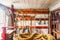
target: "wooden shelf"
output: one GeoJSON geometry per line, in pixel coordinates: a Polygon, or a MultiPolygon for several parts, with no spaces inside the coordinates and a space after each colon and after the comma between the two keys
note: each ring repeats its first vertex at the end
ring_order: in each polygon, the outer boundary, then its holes
{"type": "MultiPolygon", "coordinates": [[[[36,28],[43,29],[47,29],[49,27],[47,26],[27,26],[30,28],[36,28]]],[[[16,26],[16,28],[26,28],[26,26],[16,26]]]]}
{"type": "MultiPolygon", "coordinates": [[[[16,26],[17,30],[19,28],[24,28],[22,29],[26,28],[25,23],[24,25],[23,21],[24,23],[26,19],[26,21],[31,21],[30,26],[27,27],[33,29],[35,29],[33,28],[44,29],[48,29],[48,33],[50,29],[49,28],[49,24],[48,22],[48,26],[44,25],[41,24],[41,25],[36,26],[36,24],[33,24],[32,23],[33,20],[33,23],[37,23],[36,22],[41,20],[43,22],[44,21],[45,23],[46,20],[49,21],[49,9],[47,8],[43,8],[39,9],[27,9],[15,10],[16,17],[14,18],[18,21],[22,20],[23,22],[21,22],[23,24],[18,26],[17,24],[16,26]],[[48,16],[43,16],[46,15],[48,16]],[[31,14],[31,15],[30,16],[30,14],[31,14]],[[36,15],[35,16],[35,14],[36,14],[36,15]]],[[[17,22],[16,21],[16,23],[17,23],[17,22]]]]}
{"type": "Polygon", "coordinates": [[[49,14],[49,9],[47,8],[43,8],[41,9],[27,9],[15,10],[15,12],[17,12],[21,14],[49,14]]]}
{"type": "Polygon", "coordinates": [[[49,20],[49,18],[35,18],[31,17],[33,18],[29,17],[23,17],[25,18],[21,17],[16,17],[16,19],[23,20],[49,20]]]}

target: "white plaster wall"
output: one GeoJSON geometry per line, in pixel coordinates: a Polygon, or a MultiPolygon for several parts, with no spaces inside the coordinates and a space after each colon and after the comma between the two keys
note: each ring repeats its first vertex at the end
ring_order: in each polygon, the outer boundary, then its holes
{"type": "Polygon", "coordinates": [[[52,11],[60,7],[60,1],[54,5],[50,7],[50,11],[52,11]]]}

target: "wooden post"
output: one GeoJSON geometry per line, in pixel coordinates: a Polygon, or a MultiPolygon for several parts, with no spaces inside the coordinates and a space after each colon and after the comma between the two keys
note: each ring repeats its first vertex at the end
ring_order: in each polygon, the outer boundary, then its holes
{"type": "Polygon", "coordinates": [[[11,16],[12,22],[12,26],[14,26],[15,15],[14,12],[15,8],[14,10],[14,5],[11,5],[11,12],[12,12],[11,16]]]}

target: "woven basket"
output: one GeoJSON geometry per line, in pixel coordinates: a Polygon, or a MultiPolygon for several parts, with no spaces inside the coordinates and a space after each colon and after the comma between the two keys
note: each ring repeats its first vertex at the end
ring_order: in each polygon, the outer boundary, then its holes
{"type": "Polygon", "coordinates": [[[15,34],[13,38],[13,40],[41,40],[42,37],[45,38],[47,37],[47,40],[55,40],[55,38],[50,34],[40,34],[36,33],[32,34],[28,33],[24,33],[20,34],[15,34]],[[46,36],[45,37],[45,35],[46,35],[46,36]]]}
{"type": "Polygon", "coordinates": [[[19,35],[19,40],[31,40],[31,38],[32,38],[34,34],[24,33],[19,35]]]}

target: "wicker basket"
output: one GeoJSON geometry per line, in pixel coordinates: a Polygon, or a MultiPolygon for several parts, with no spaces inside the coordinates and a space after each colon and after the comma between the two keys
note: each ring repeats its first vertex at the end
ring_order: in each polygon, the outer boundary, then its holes
{"type": "Polygon", "coordinates": [[[39,34],[37,33],[33,34],[27,33],[23,33],[21,34],[15,34],[13,38],[13,40],[39,40],[43,37],[44,38],[48,37],[47,38],[46,40],[56,40],[52,35],[48,34],[39,34]]]}
{"type": "Polygon", "coordinates": [[[24,33],[19,35],[19,40],[31,40],[31,39],[34,34],[24,33]]]}

